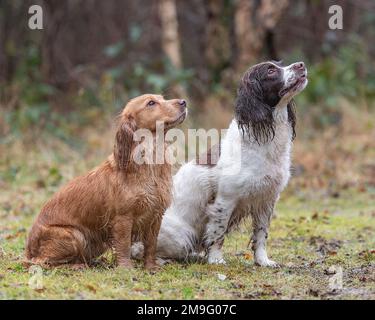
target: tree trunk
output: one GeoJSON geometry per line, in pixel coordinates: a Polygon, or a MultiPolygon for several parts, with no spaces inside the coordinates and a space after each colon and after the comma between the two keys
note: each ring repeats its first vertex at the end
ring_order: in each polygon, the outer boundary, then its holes
{"type": "Polygon", "coordinates": [[[68,14],[68,1],[63,1],[59,2],[55,1],[44,1],[43,6],[44,9],[45,25],[43,32],[42,47],[42,54],[43,58],[42,67],[42,71],[45,82],[58,87],[63,88],[66,86],[69,81],[69,72],[71,67],[69,64],[69,58],[61,50],[58,45],[58,41],[57,40],[59,35],[60,29],[66,22],[68,14]]]}
{"type": "Polygon", "coordinates": [[[171,62],[173,66],[179,69],[182,68],[182,64],[180,50],[180,43],[178,29],[178,25],[176,5],[175,0],[160,0],[159,7],[159,11],[162,27],[162,47],[164,52],[171,62]]]}
{"type": "MultiPolygon", "coordinates": [[[[179,70],[183,67],[182,63],[180,41],[178,27],[177,13],[177,9],[175,0],[159,0],[159,13],[161,21],[162,27],[162,47],[165,54],[169,59],[171,63],[175,68],[179,70]]],[[[187,98],[186,90],[184,88],[181,84],[177,83],[171,87],[171,93],[179,96],[185,99],[187,98]]]]}
{"type": "Polygon", "coordinates": [[[238,0],[235,9],[235,32],[237,48],[238,52],[236,66],[237,71],[241,71],[248,66],[257,62],[264,44],[267,32],[272,31],[281,17],[288,5],[289,0],[238,0]]]}
{"type": "Polygon", "coordinates": [[[207,64],[214,81],[219,81],[216,77],[229,62],[231,54],[231,49],[229,31],[229,26],[226,25],[223,18],[225,14],[225,1],[221,0],[208,0],[205,2],[206,8],[207,20],[205,40],[205,56],[207,64]]]}
{"type": "MultiPolygon", "coordinates": [[[[25,53],[17,49],[23,48],[28,39],[29,35],[25,30],[17,26],[15,22],[25,19],[25,12],[27,12],[27,3],[23,2],[13,2],[5,0],[0,0],[0,83],[9,83],[12,81],[17,65],[18,61],[24,58],[25,53]]],[[[25,23],[27,26],[27,21],[25,23]]]]}

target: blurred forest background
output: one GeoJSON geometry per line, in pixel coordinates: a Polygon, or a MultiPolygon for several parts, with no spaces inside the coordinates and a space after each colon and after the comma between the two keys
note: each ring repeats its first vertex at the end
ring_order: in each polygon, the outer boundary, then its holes
{"type": "Polygon", "coordinates": [[[168,97],[177,95],[187,97],[191,112],[184,128],[226,128],[232,116],[237,83],[241,74],[251,65],[268,59],[281,60],[286,64],[302,60],[307,64],[309,75],[309,86],[296,100],[298,117],[294,165],[293,194],[307,188],[313,195],[339,197],[341,191],[350,188],[375,194],[375,130],[374,125],[375,77],[375,4],[374,0],[189,0],[110,0],[106,1],[94,0],[0,0],[0,188],[18,185],[41,188],[60,184],[104,159],[112,147],[114,118],[129,98],[147,92],[162,93],[168,97]],[[341,5],[344,15],[343,30],[329,30],[328,25],[328,8],[335,4],[341,5]],[[28,9],[33,3],[43,7],[43,30],[29,30],[28,25],[28,9]]]}
{"type": "Polygon", "coordinates": [[[0,299],[162,298],[299,299],[375,299],[375,0],[41,0],[0,0],[0,299]],[[286,64],[303,60],[308,68],[309,85],[297,98],[297,136],[294,142],[292,179],[277,206],[278,214],[272,225],[269,245],[272,259],[282,263],[283,267],[275,270],[253,267],[250,249],[246,249],[250,229],[246,225],[229,237],[224,246],[228,266],[187,265],[169,264],[158,275],[149,275],[140,268],[124,272],[114,268],[109,255],[104,257],[96,268],[83,271],[44,270],[44,288],[33,291],[30,286],[31,271],[23,267],[25,239],[32,222],[45,202],[66,182],[100,164],[112,152],[116,117],[129,98],[146,92],[161,93],[168,97],[183,97],[188,100],[189,116],[181,128],[226,128],[232,118],[237,85],[240,77],[249,66],[268,59],[281,60],[286,64]],[[35,4],[43,7],[43,30],[29,30],[29,6],[35,4]],[[330,30],[328,26],[330,5],[340,5],[343,10],[343,30],[330,30]],[[339,292],[328,289],[332,274],[330,266],[341,266],[344,273],[344,288],[339,292]],[[226,280],[218,279],[217,275],[225,275],[226,280]]]}

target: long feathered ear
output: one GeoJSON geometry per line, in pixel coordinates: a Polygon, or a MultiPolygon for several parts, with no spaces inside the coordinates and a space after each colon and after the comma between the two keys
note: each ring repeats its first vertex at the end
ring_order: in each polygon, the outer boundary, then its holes
{"type": "Polygon", "coordinates": [[[130,119],[126,119],[121,121],[117,130],[115,139],[114,152],[114,157],[118,170],[126,170],[131,160],[132,149],[133,150],[135,146],[134,136],[134,132],[136,129],[136,125],[134,120],[130,119]]]}
{"type": "Polygon", "coordinates": [[[296,136],[295,125],[296,127],[296,119],[295,104],[294,100],[292,100],[287,104],[288,121],[292,129],[292,140],[294,140],[296,136]]]}
{"type": "Polygon", "coordinates": [[[274,125],[274,121],[271,107],[264,102],[263,95],[263,91],[257,79],[249,79],[244,81],[243,79],[238,90],[235,108],[236,119],[243,134],[248,134],[249,138],[253,138],[259,145],[273,139],[275,134],[274,125]]]}

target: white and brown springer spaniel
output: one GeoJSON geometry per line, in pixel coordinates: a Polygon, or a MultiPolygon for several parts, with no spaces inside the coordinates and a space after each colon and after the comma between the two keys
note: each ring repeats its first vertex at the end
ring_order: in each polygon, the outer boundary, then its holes
{"type": "MultiPolygon", "coordinates": [[[[290,177],[291,153],[292,141],[295,136],[295,117],[292,98],[304,89],[308,83],[307,71],[303,62],[298,62],[285,67],[275,62],[264,62],[249,68],[240,81],[235,108],[235,116],[225,137],[217,148],[212,148],[208,153],[209,163],[202,164],[198,158],[182,166],[173,179],[173,202],[164,215],[158,239],[157,254],[158,258],[176,259],[181,260],[198,254],[203,251],[207,252],[208,263],[225,263],[221,249],[224,241],[224,236],[244,218],[248,216],[252,216],[253,226],[252,247],[254,254],[255,263],[261,266],[276,266],[276,263],[268,258],[266,250],[266,241],[271,218],[277,201],[281,192],[285,187],[290,177]],[[209,162],[216,156],[212,154],[216,150],[217,163],[209,162]],[[233,150],[239,146],[240,155],[233,150]]],[[[140,243],[133,245],[132,252],[135,257],[142,255],[143,249],[140,243]]]]}

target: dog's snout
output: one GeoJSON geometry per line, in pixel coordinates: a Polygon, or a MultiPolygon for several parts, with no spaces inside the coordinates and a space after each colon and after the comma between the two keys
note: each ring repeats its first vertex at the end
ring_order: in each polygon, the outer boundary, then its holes
{"type": "Polygon", "coordinates": [[[182,99],[181,99],[177,101],[178,106],[181,112],[184,112],[186,108],[187,104],[186,100],[182,99]]]}
{"type": "Polygon", "coordinates": [[[178,104],[183,107],[186,107],[187,103],[186,104],[186,100],[182,99],[180,100],[179,100],[178,104]]]}
{"type": "Polygon", "coordinates": [[[305,66],[304,62],[298,62],[294,64],[293,65],[293,69],[300,71],[301,71],[305,70],[305,66]]]}
{"type": "Polygon", "coordinates": [[[307,71],[304,62],[297,62],[292,65],[292,70],[294,71],[295,75],[299,77],[306,78],[307,76],[307,71]]]}

